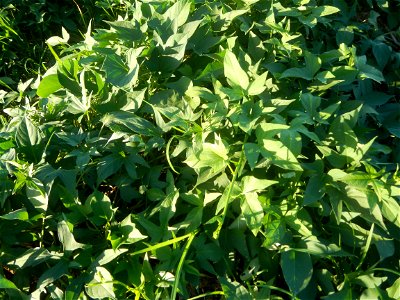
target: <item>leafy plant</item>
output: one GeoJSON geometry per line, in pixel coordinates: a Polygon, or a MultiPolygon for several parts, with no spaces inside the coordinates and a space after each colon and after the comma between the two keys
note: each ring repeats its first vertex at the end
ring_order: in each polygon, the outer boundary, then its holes
{"type": "Polygon", "coordinates": [[[150,299],[198,299],[204,297],[223,296],[228,299],[250,299],[287,298],[297,299],[398,298],[399,280],[400,177],[398,171],[399,124],[398,49],[397,40],[399,1],[355,1],[353,5],[343,1],[197,1],[181,0],[172,3],[165,1],[135,1],[123,16],[107,21],[108,28],[95,27],[90,22],[83,41],[70,43],[68,29],[46,41],[57,62],[42,77],[19,84],[18,92],[1,92],[3,109],[0,139],[0,225],[1,253],[0,294],[12,298],[88,299],[121,298],[150,299]]]}
{"type": "Polygon", "coordinates": [[[90,0],[78,1],[72,1],[68,4],[57,1],[35,0],[36,1],[20,0],[3,0],[0,9],[0,45],[1,49],[0,60],[0,85],[10,90],[15,90],[16,84],[20,81],[24,81],[44,72],[54,63],[54,59],[49,51],[45,42],[47,38],[61,31],[61,26],[65,28],[71,35],[72,40],[76,42],[82,39],[80,32],[86,28],[91,19],[96,24],[100,24],[105,20],[113,20],[117,18],[118,14],[126,12],[131,3],[124,1],[110,2],[112,1],[94,1],[90,0]]]}

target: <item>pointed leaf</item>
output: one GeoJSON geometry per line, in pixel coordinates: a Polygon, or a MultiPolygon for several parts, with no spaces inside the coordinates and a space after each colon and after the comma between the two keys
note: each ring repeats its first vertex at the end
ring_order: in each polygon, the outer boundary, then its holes
{"type": "Polygon", "coordinates": [[[41,136],[39,129],[35,126],[27,116],[24,116],[21,121],[17,128],[16,134],[15,138],[18,145],[22,147],[31,147],[36,145],[40,143],[42,139],[41,136]]]}
{"type": "Polygon", "coordinates": [[[228,50],[227,50],[225,54],[224,61],[224,73],[229,82],[231,86],[239,86],[244,90],[248,89],[249,83],[249,79],[247,74],[242,68],[239,63],[239,62],[236,57],[235,54],[228,50]]]}
{"type": "Polygon", "coordinates": [[[241,210],[247,224],[247,226],[256,237],[258,232],[261,228],[264,215],[263,208],[258,198],[258,193],[252,192],[250,193],[246,193],[242,201],[241,206],[241,210]]]}
{"type": "Polygon", "coordinates": [[[96,267],[94,277],[85,287],[86,292],[90,297],[94,299],[115,298],[114,288],[113,283],[113,278],[110,272],[106,269],[102,267],[96,267]]]}
{"type": "Polygon", "coordinates": [[[76,249],[81,248],[85,245],[84,244],[78,243],[75,239],[73,234],[70,230],[66,221],[62,220],[57,224],[58,237],[63,246],[64,253],[66,251],[72,251],[76,249]]]}
{"type": "Polygon", "coordinates": [[[58,75],[56,74],[52,74],[45,77],[41,80],[37,90],[36,92],[39,97],[45,98],[62,88],[62,86],[60,82],[59,83],[58,75]]]}
{"type": "Polygon", "coordinates": [[[243,176],[241,184],[242,184],[242,188],[243,194],[254,192],[257,192],[265,190],[266,188],[274,184],[278,183],[278,181],[269,180],[265,179],[259,179],[253,176],[243,176]]]}
{"type": "Polygon", "coordinates": [[[249,85],[248,92],[249,95],[258,95],[262,93],[266,88],[266,79],[268,72],[269,71],[267,71],[262,74],[257,76],[253,82],[249,85]]]}
{"type": "Polygon", "coordinates": [[[281,253],[281,266],[282,270],[285,280],[293,294],[296,295],[301,291],[305,289],[310,281],[313,273],[313,268],[311,258],[309,254],[304,252],[299,252],[292,250],[288,250],[281,253]]]}

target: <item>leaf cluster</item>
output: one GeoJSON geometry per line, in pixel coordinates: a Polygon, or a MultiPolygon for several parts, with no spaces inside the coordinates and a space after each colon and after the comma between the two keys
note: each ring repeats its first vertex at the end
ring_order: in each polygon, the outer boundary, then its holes
{"type": "Polygon", "coordinates": [[[47,44],[57,62],[40,77],[19,83],[17,92],[1,91],[0,170],[0,234],[1,248],[0,294],[11,298],[88,299],[195,299],[208,296],[223,296],[228,299],[354,299],[397,299],[399,295],[400,224],[399,85],[400,48],[397,41],[400,22],[396,16],[400,11],[399,1],[288,0],[280,2],[265,0],[211,1],[138,1],[129,3],[125,14],[107,22],[106,29],[89,23],[83,41],[71,43],[69,31],[63,28],[61,36],[49,37],[47,44]]]}

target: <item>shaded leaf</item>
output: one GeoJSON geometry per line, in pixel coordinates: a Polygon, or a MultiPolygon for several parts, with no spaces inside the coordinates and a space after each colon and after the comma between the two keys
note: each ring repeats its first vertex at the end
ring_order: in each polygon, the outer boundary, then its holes
{"type": "Polygon", "coordinates": [[[301,291],[305,289],[311,280],[313,272],[313,268],[311,258],[308,253],[300,252],[292,250],[288,250],[281,253],[281,266],[282,270],[285,280],[293,294],[296,295],[301,291]]]}

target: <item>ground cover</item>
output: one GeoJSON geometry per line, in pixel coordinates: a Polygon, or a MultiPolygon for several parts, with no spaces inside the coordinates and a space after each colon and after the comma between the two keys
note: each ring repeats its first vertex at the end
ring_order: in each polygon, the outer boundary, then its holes
{"type": "Polygon", "coordinates": [[[0,171],[0,296],[11,299],[322,299],[398,299],[400,295],[400,179],[398,171],[400,160],[400,44],[400,1],[287,0],[183,1],[124,1],[120,15],[103,23],[88,20],[80,42],[66,26],[45,41],[55,63],[14,87],[6,84],[1,92],[0,171]]]}

